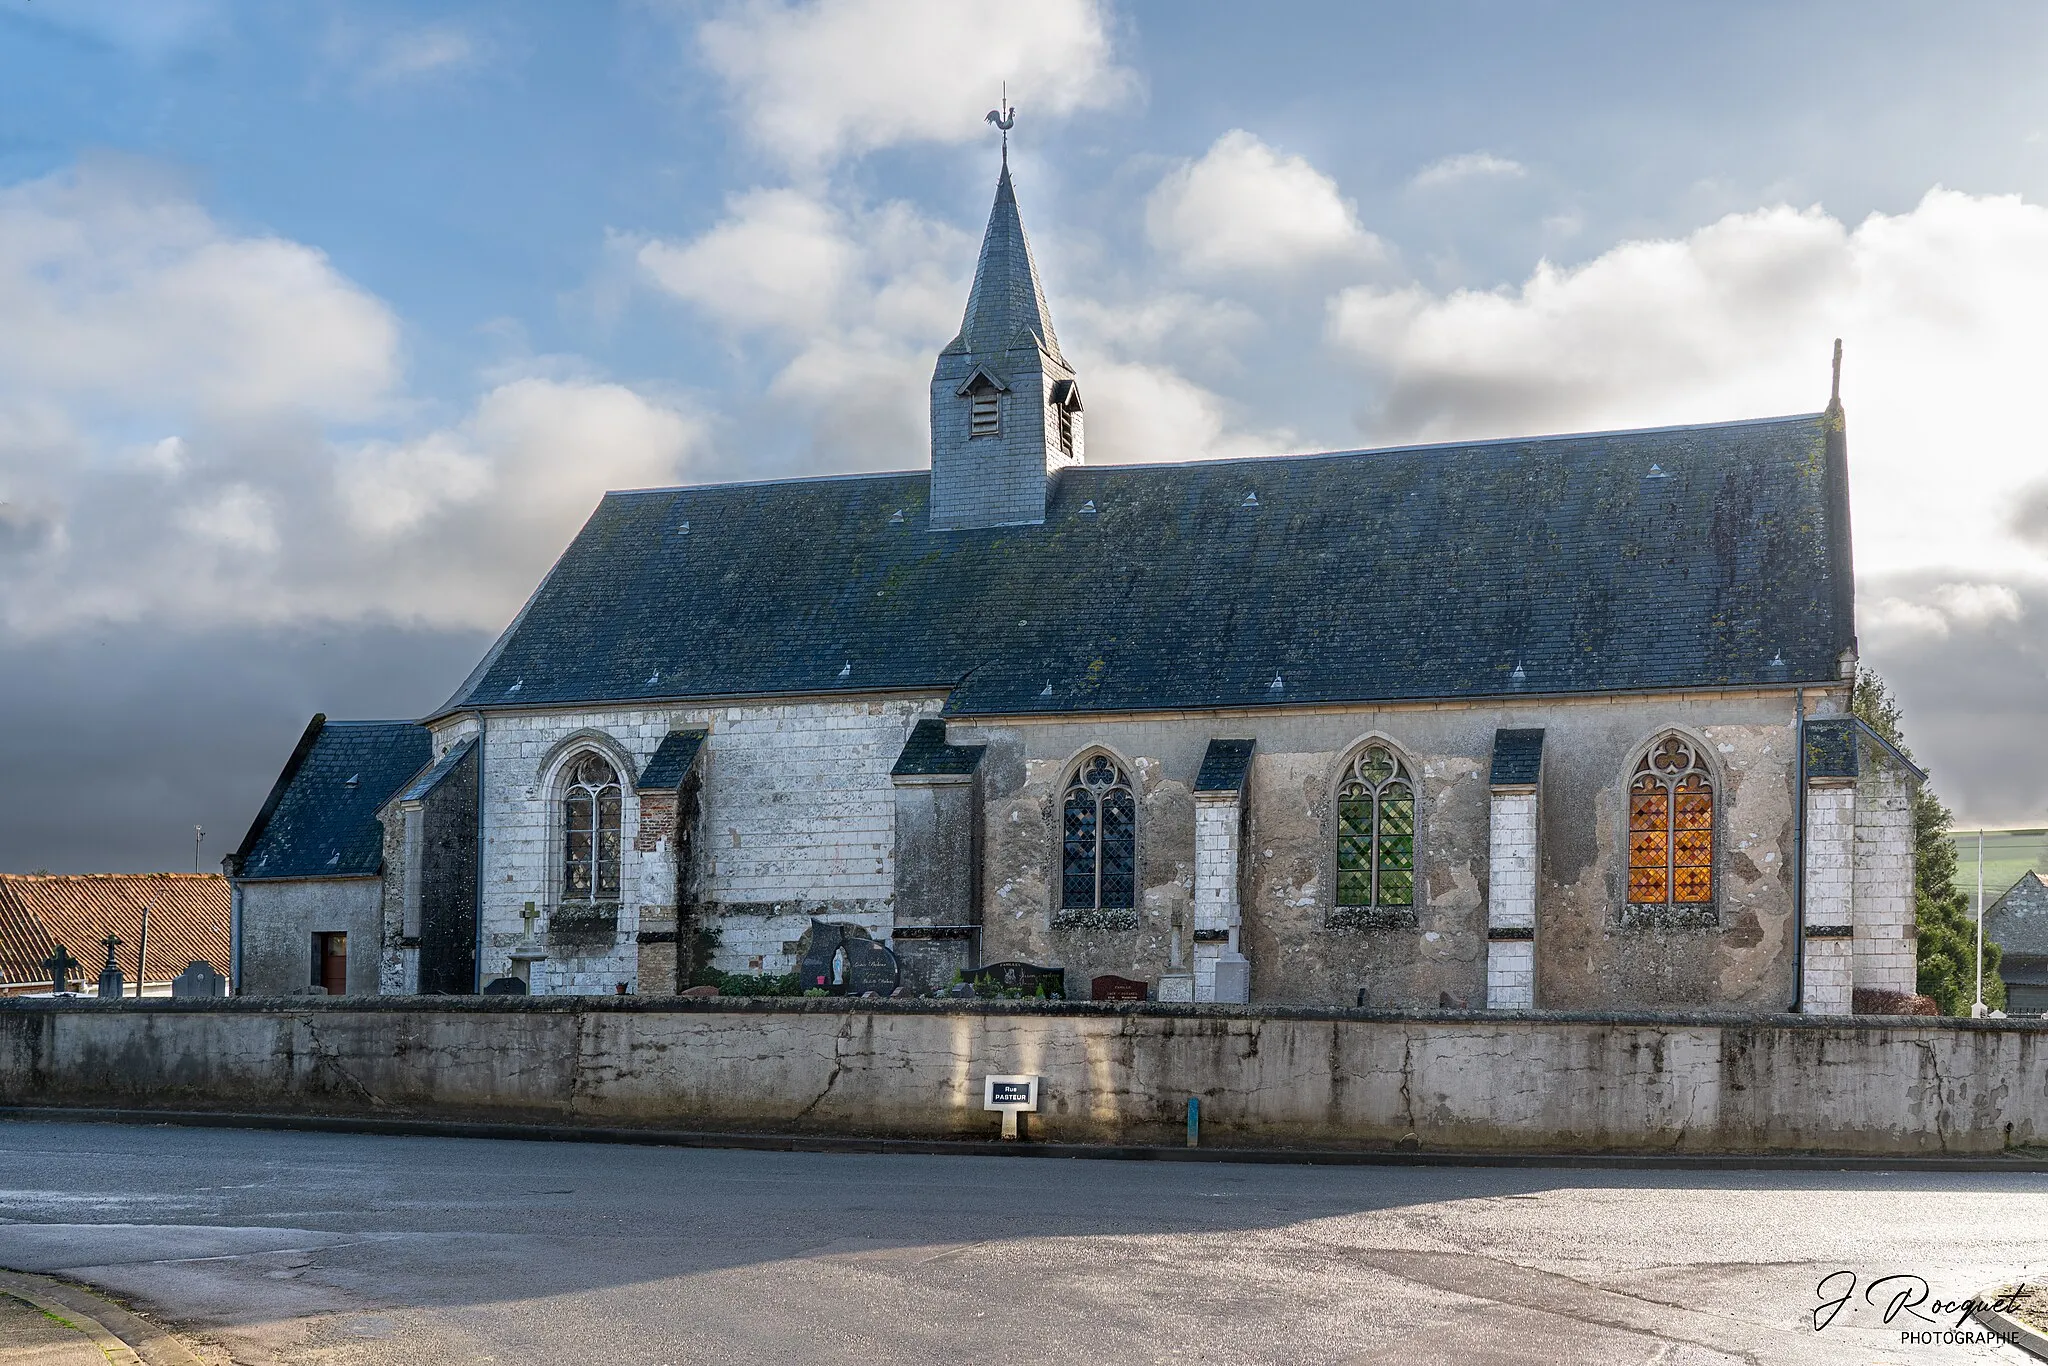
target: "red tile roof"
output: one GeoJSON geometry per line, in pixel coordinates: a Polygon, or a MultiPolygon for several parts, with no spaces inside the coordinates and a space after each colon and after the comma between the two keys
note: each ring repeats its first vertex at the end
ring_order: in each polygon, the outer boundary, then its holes
{"type": "Polygon", "coordinates": [[[129,983],[135,982],[144,905],[149,906],[147,981],[167,982],[192,961],[205,959],[224,975],[228,973],[230,944],[230,888],[220,874],[153,873],[70,875],[0,875],[0,985],[48,984],[45,961],[59,942],[82,964],[82,976],[92,981],[107,959],[101,941],[111,933],[123,941],[115,953],[129,983]]]}

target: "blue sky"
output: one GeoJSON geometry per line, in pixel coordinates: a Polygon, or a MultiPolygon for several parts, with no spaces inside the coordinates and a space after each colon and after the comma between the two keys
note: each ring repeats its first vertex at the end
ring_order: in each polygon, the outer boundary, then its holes
{"type": "Polygon", "coordinates": [[[0,868],[177,867],[204,822],[208,863],[235,840],[307,713],[418,715],[448,692],[607,487],[920,466],[929,358],[955,327],[996,166],[984,112],[1010,80],[1019,191],[1065,347],[1089,396],[1091,459],[1172,459],[1767,415],[1824,403],[1829,339],[1846,337],[1864,652],[1899,688],[1915,745],[1965,819],[2038,824],[2048,818],[2048,468],[2028,401],[2048,354],[2038,330],[2048,291],[2048,10],[2038,5],[1231,5],[1048,0],[1007,9],[925,0],[483,5],[0,0],[0,422],[0,798],[0,868]]]}

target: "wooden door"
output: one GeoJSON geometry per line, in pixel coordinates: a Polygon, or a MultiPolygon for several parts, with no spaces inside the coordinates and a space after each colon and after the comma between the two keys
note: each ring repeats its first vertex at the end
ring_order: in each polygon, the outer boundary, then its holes
{"type": "Polygon", "coordinates": [[[320,983],[329,997],[346,995],[347,979],[347,935],[344,931],[316,935],[316,945],[320,983]]]}

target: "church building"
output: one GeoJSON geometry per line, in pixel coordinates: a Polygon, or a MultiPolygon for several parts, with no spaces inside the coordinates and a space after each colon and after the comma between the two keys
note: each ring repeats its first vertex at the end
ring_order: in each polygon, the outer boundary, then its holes
{"type": "Polygon", "coordinates": [[[1160,1000],[1334,1007],[1850,1012],[1854,989],[1914,990],[1911,763],[1847,714],[1857,657],[1844,417],[1838,396],[1820,413],[1694,426],[1292,456],[1112,466],[1087,461],[1085,379],[1063,355],[1005,165],[959,333],[938,355],[931,384],[929,467],[896,473],[610,492],[501,637],[443,706],[418,721],[312,723],[233,857],[238,992],[675,994],[695,969],[784,974],[821,931],[888,945],[911,992],[938,992],[989,963],[1060,968],[1070,998],[1099,976],[1136,980],[1160,1000]]]}

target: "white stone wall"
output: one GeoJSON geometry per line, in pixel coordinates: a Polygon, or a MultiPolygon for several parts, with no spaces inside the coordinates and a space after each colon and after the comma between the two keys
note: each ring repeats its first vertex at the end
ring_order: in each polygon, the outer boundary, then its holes
{"type": "Polygon", "coordinates": [[[1528,1010],[1534,1008],[1535,944],[1530,940],[1495,940],[1489,942],[1487,956],[1487,1009],[1528,1010]]]}
{"type": "Polygon", "coordinates": [[[1855,930],[1854,983],[1855,987],[1913,993],[1917,983],[1917,943],[1914,907],[1914,864],[1911,790],[1906,775],[1891,762],[1868,754],[1856,796],[1852,892],[1855,930]]]}
{"type": "MultiPolygon", "coordinates": [[[[1535,928],[1538,860],[1537,799],[1535,792],[1504,791],[1491,794],[1489,845],[1488,929],[1531,930],[1535,928]]],[[[1530,1010],[1534,1007],[1534,945],[1532,940],[1489,940],[1487,954],[1487,1008],[1530,1010]]]]}
{"type": "Polygon", "coordinates": [[[1194,946],[1194,988],[1196,1001],[1244,1003],[1249,976],[1240,947],[1241,914],[1239,888],[1242,819],[1239,795],[1198,794],[1196,808],[1193,919],[1196,932],[1226,932],[1225,942],[1197,942],[1194,946]],[[1220,992],[1218,964],[1226,965],[1220,992]]]}
{"type": "Polygon", "coordinates": [[[1801,1013],[1819,1015],[1849,1015],[1853,1013],[1853,996],[1855,964],[1855,941],[1850,938],[1815,938],[1806,940],[1801,1013]]]}
{"type": "Polygon", "coordinates": [[[1810,788],[1807,800],[1807,826],[1805,834],[1805,871],[1806,875],[1804,920],[1808,926],[1838,926],[1854,924],[1855,861],[1857,854],[1856,790],[1852,784],[1810,788]]]}
{"type": "Polygon", "coordinates": [[[631,784],[669,730],[706,728],[697,881],[699,896],[724,936],[716,965],[727,971],[783,972],[795,966],[784,946],[802,936],[813,913],[861,924],[885,938],[893,920],[894,793],[888,774],[915,719],[937,712],[939,697],[762,702],[734,706],[614,708],[489,715],[484,739],[483,980],[508,972],[507,950],[521,936],[521,907],[530,899],[546,914],[556,901],[555,823],[545,769],[563,741],[582,731],[598,731],[628,755],[618,931],[610,948],[550,958],[533,967],[535,994],[610,993],[621,981],[638,990],[638,931],[643,910],[656,919],[674,915],[674,850],[666,837],[638,850],[639,805],[631,784]]]}

